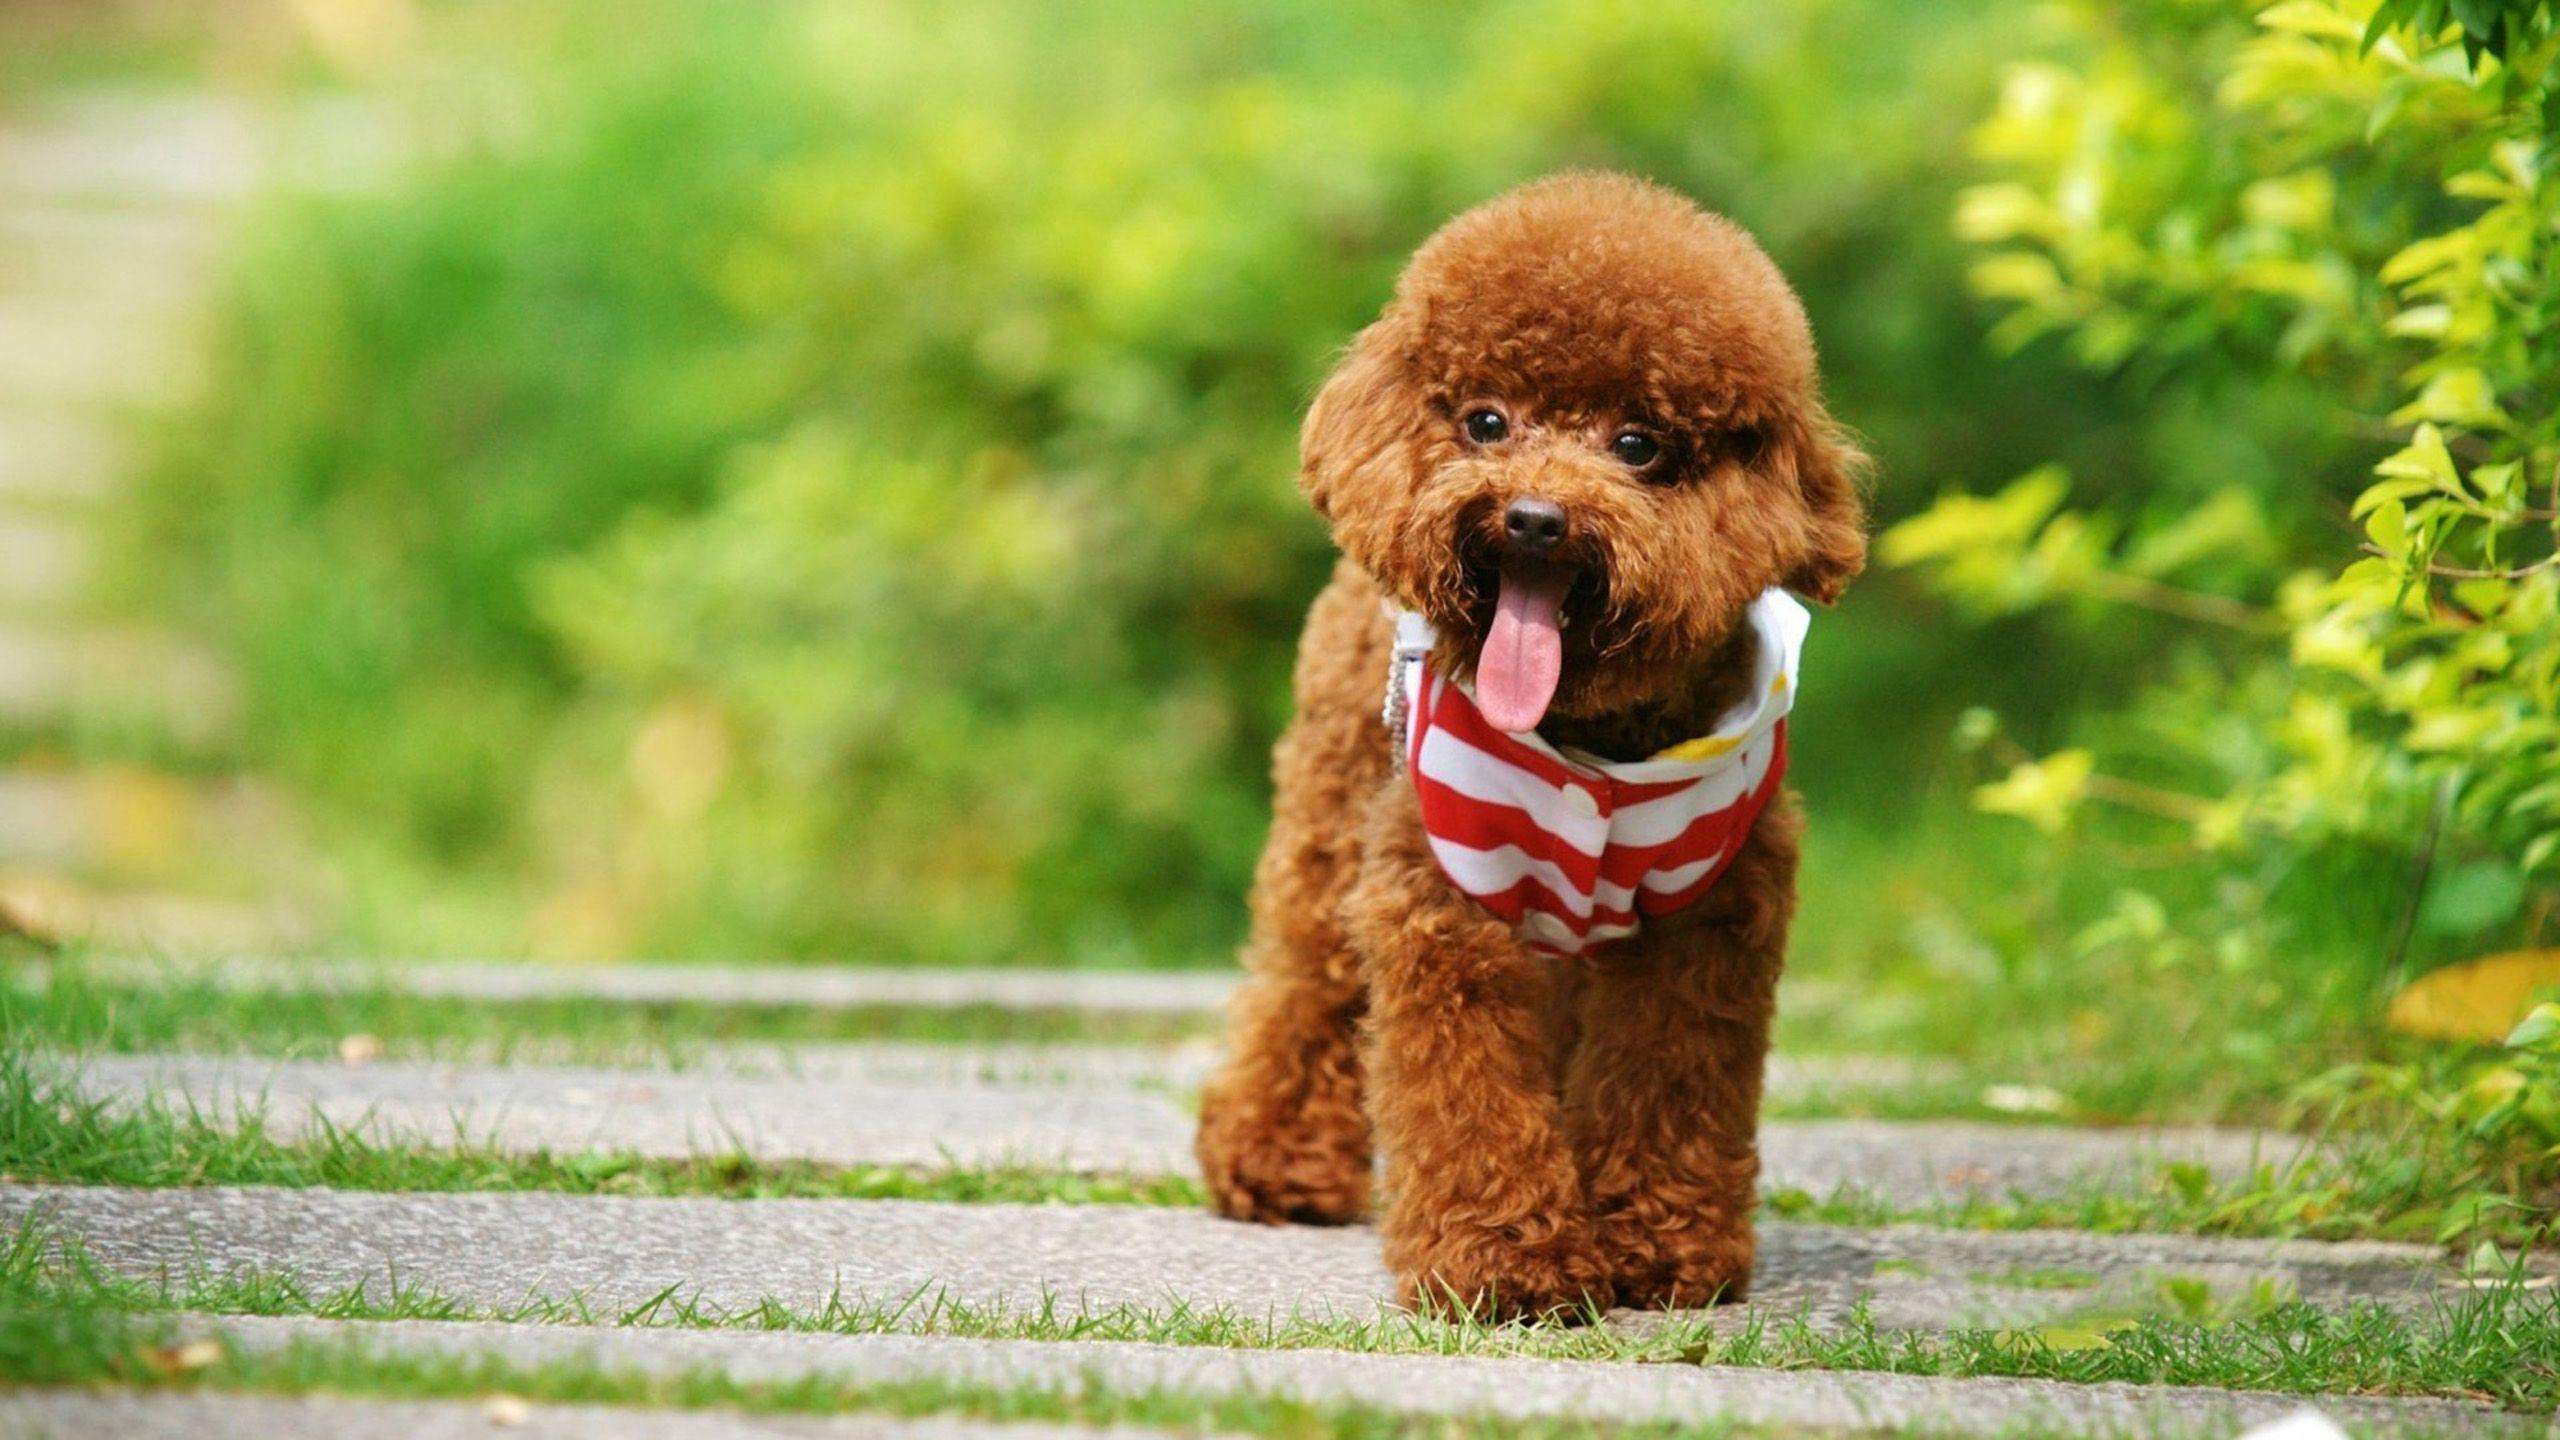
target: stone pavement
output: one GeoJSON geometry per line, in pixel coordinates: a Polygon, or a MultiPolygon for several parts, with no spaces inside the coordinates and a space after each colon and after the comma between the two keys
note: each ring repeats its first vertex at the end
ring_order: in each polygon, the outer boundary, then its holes
{"type": "MultiPolygon", "coordinates": [[[[670,1036],[667,1043],[604,1047],[562,1037],[522,1036],[495,1042],[430,1045],[426,1052],[449,1065],[598,1066],[615,1070],[901,1086],[964,1085],[1131,1088],[1193,1093],[1209,1078],[1221,1056],[1220,1044],[1205,1036],[1165,1043],[925,1041],[699,1042],[670,1036]]],[[[1957,1073],[1951,1065],[1882,1056],[1771,1055],[1764,1085],[1774,1104],[1818,1100],[1837,1093],[1949,1081],[1957,1073]]],[[[312,1054],[334,1052],[337,1037],[314,1037],[312,1054]]]]}
{"type": "MultiPolygon", "coordinates": [[[[1364,1229],[1245,1226],[1196,1211],[1105,1205],[985,1205],[924,1202],[601,1197],[542,1193],[396,1194],[255,1188],[134,1191],[86,1187],[0,1186],[0,1230],[40,1217],[117,1270],[151,1279],[248,1270],[293,1273],[315,1296],[362,1284],[381,1300],[396,1283],[500,1313],[529,1300],[582,1301],[606,1319],[670,1291],[728,1311],[772,1301],[809,1313],[835,1301],[890,1310],[936,1295],[973,1306],[1224,1310],[1256,1319],[1377,1318],[1391,1298],[1375,1235],[1364,1229]]],[[[2084,1234],[2064,1231],[1968,1232],[1906,1225],[1876,1229],[1765,1223],[1753,1305],[1718,1312],[1738,1324],[1750,1313],[1837,1321],[1862,1301],[1883,1327],[2028,1326],[2159,1305],[2166,1282],[2194,1282],[2227,1306],[2289,1296],[2326,1308],[2364,1299],[2412,1311],[2451,1293],[2452,1276],[2426,1247],[2084,1234]]]]}
{"type": "MultiPolygon", "coordinates": [[[[505,1152],[604,1150],[671,1159],[729,1155],[839,1165],[1026,1165],[1086,1172],[1170,1174],[1191,1172],[1192,1115],[1168,1094],[1080,1085],[870,1081],[560,1067],[482,1067],[419,1062],[346,1063],[178,1055],[90,1056],[67,1066],[79,1092],[124,1107],[155,1101],[226,1123],[252,1115],[283,1140],[347,1129],[387,1143],[450,1145],[457,1137],[505,1152]]],[[[2139,1185],[2167,1161],[2191,1163],[2226,1177],[2297,1154],[2293,1139],[2217,1130],[2077,1130],[1962,1122],[1771,1120],[1762,1127],[1763,1185],[1827,1196],[1844,1189],[1906,1207],[1977,1196],[2066,1195],[2097,1185],[2139,1185]]]]}
{"type": "Polygon", "coordinates": [[[1097,1387],[1122,1394],[1168,1391],[1209,1396],[1250,1395],[1363,1405],[1405,1414],[1663,1424],[1733,1423],[1807,1429],[2002,1435],[2037,1433],[2227,1440],[2243,1427],[2277,1419],[2313,1404],[2365,1435],[2545,1435],[2548,1424],[2456,1401],[2288,1396],[2191,1388],[1908,1376],[1860,1372],[1787,1372],[1693,1365],[1573,1362],[1312,1351],[1261,1351],[1100,1342],[987,1341],[946,1337],[413,1322],[378,1323],[244,1317],[194,1323],[248,1352],[271,1352],[299,1342],[341,1345],[384,1358],[501,1355],[517,1364],[584,1363],[616,1373],[662,1376],[711,1371],[743,1383],[781,1384],[813,1376],[874,1384],[926,1381],[1075,1392],[1097,1387]]]}
{"type": "Polygon", "coordinates": [[[103,979],[134,983],[198,981],[234,989],[383,990],[432,998],[493,1002],[570,999],[642,1004],[842,1008],[897,1007],[954,1009],[968,1007],[1152,1016],[1210,1014],[1222,1009],[1240,981],[1235,971],[1103,971],[1016,969],[869,968],[847,965],[754,966],[674,963],[526,964],[465,961],[309,961],[257,956],[227,956],[198,961],[106,956],[84,962],[84,970],[103,979]]]}
{"type": "Polygon", "coordinates": [[[291,1397],[199,1391],[153,1392],[36,1390],[0,1393],[0,1440],[22,1440],[35,1436],[115,1436],[122,1440],[346,1440],[346,1436],[399,1437],[403,1440],[495,1440],[499,1437],[533,1437],[537,1440],[914,1440],[1138,1440],[1164,1431],[986,1422],[941,1417],[772,1415],[719,1410],[643,1410],[626,1407],[531,1405],[503,1397],[494,1400],[390,1402],[321,1395],[291,1397]]]}

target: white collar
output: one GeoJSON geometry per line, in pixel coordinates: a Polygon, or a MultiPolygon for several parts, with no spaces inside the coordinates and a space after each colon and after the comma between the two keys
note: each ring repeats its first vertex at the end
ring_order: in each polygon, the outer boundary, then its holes
{"type": "MultiPolygon", "coordinates": [[[[1810,622],[1810,611],[1782,588],[1765,590],[1747,609],[1744,621],[1756,635],[1753,679],[1750,691],[1705,734],[1669,747],[1642,761],[1611,761],[1579,749],[1555,747],[1533,731],[1515,738],[1564,764],[1621,781],[1645,784],[1696,779],[1731,767],[1746,744],[1774,727],[1791,709],[1799,688],[1802,644],[1810,622]]],[[[1428,656],[1437,638],[1433,625],[1418,611],[1397,611],[1395,660],[1391,671],[1389,705],[1391,722],[1398,721],[1408,670],[1428,656]]],[[[1473,702],[1472,687],[1453,680],[1458,686],[1473,702]]]]}

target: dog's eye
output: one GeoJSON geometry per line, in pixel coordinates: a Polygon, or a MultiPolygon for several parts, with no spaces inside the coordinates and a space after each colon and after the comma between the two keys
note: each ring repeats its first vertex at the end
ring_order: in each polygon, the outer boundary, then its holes
{"type": "Polygon", "coordinates": [[[1640,431],[1630,430],[1618,433],[1609,444],[1610,454],[1631,468],[1642,469],[1650,466],[1660,457],[1662,448],[1653,437],[1640,431]]]}
{"type": "Polygon", "coordinates": [[[1468,440],[1481,445],[1493,444],[1507,437],[1508,431],[1507,421],[1499,412],[1489,408],[1478,408],[1466,414],[1462,423],[1468,440]]]}

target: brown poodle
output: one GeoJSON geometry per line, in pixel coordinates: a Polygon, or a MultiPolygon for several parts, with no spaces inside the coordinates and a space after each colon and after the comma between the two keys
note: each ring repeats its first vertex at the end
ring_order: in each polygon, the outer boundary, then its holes
{"type": "Polygon", "coordinates": [[[1800,814],[1777,785],[1804,613],[1783,591],[1831,602],[1865,561],[1858,455],[1823,410],[1808,324],[1793,290],[1747,234],[1665,189],[1619,175],[1574,173],[1525,186],[1458,217],[1427,242],[1314,402],[1303,427],[1301,486],[1345,554],[1306,624],[1295,677],[1295,718],[1275,751],[1276,817],[1259,869],[1231,1056],[1206,1093],[1197,1150],[1217,1209],[1257,1222],[1352,1223],[1370,1209],[1373,1140],[1385,1153],[1384,1251],[1406,1301],[1511,1316],[1737,1299],[1751,1276],[1761,1070],[1794,897],[1800,814]]]}

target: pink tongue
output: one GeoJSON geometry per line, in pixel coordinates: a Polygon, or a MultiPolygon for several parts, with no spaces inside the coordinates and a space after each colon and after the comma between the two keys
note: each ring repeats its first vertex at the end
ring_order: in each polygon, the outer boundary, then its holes
{"type": "Polygon", "coordinates": [[[1514,734],[1534,730],[1544,716],[1559,681],[1562,649],[1559,614],[1563,585],[1555,580],[1503,574],[1496,610],[1478,659],[1475,679],[1478,708],[1486,720],[1500,730],[1514,734]]]}

